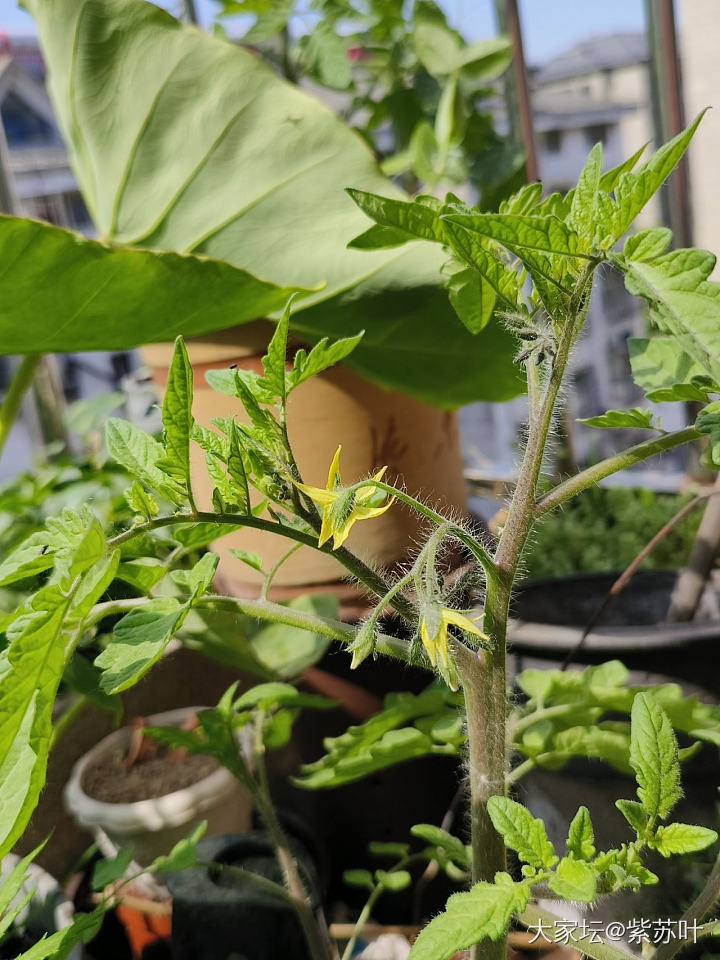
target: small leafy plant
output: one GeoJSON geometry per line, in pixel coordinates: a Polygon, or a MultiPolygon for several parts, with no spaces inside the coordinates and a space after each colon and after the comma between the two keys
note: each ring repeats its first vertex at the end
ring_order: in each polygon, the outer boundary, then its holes
{"type": "MultiPolygon", "coordinates": [[[[6,643],[0,663],[0,854],[9,850],[25,828],[44,783],[56,689],[75,649],[93,645],[97,629],[110,629],[94,662],[100,692],[111,697],[135,684],[155,664],[191,614],[208,610],[303,629],[345,645],[354,665],[382,654],[424,667],[437,678],[423,695],[393,695],[379,715],[327,743],[327,755],[304,769],[300,778],[308,787],[335,786],[383,766],[431,753],[462,754],[466,759],[470,836],[469,854],[457,837],[432,841],[461,882],[468,873],[471,887],[450,897],[445,910],[425,927],[412,948],[412,960],[444,960],[466,948],[474,960],[504,959],[508,926],[553,920],[538,901],[553,898],[585,903],[658,880],[643,862],[650,850],[667,856],[705,849],[717,839],[714,830],[668,820],[681,795],[680,763],[699,741],[720,742],[720,714],[673,687],[629,688],[623,665],[613,663],[581,672],[527,671],[518,681],[526,700],[512,709],[505,678],[508,607],[535,521],[605,477],[684,443],[707,437],[707,462],[720,465],[720,286],[708,280],[716,259],[704,250],[669,250],[672,235],[664,228],[646,230],[617,245],[681,158],[701,118],[639,166],[640,154],[603,174],[601,145],[594,147],[573,191],[542,198],[540,184],[526,186],[490,215],[451,196],[395,200],[351,189],[352,197],[375,222],[355,244],[363,249],[429,241],[444,248],[450,301],[467,329],[476,333],[499,313],[517,341],[517,362],[527,381],[528,431],[518,481],[497,542],[487,542],[466,524],[445,516],[385,480],[383,471],[351,483],[343,482],[339,449],[320,488],[300,475],[288,438],[287,405],[298,385],[351,353],[360,337],[320,342],[286,361],[291,302],[276,326],[261,372],[222,369],[207,375],[212,386],[243,401],[247,423],[219,417],[211,429],[195,423],[192,413],[192,372],[182,339],[177,340],[162,408],[164,435],[159,441],[124,420],[107,421],[108,452],[134,478],[125,495],[135,518],[108,537],[89,509],[67,510],[47,521],[0,564],[0,587],[39,576],[41,584],[3,621],[6,643]],[[630,344],[633,373],[649,400],[695,401],[703,405],[694,426],[666,434],[648,410],[614,411],[594,419],[595,427],[633,426],[648,430],[651,437],[541,492],[540,478],[570,356],[582,330],[598,269],[619,269],[629,290],[645,300],[659,335],[630,344]],[[191,565],[188,550],[204,547],[228,531],[250,527],[269,531],[288,540],[288,555],[300,543],[331,554],[377,598],[373,613],[356,628],[309,610],[268,601],[269,570],[260,599],[219,596],[211,587],[219,556],[210,552],[191,565]],[[626,843],[598,852],[589,815],[582,806],[569,825],[565,850],[556,852],[542,823],[510,795],[514,782],[533,766],[557,768],[575,755],[597,757],[635,774],[638,798],[616,801],[629,829],[626,843]],[[427,536],[406,568],[396,574],[370,566],[352,551],[352,527],[394,507],[397,501],[427,521],[427,536]],[[211,506],[198,507],[191,483],[191,446],[201,447],[214,488],[211,506]],[[443,575],[442,553],[452,543],[468,551],[472,569],[457,582],[443,575]],[[134,596],[103,599],[117,577],[132,585],[134,596]],[[508,870],[507,849],[515,852],[522,868],[508,870]],[[681,751],[673,727],[691,741],[681,751]]],[[[260,756],[269,735],[285,735],[298,692],[276,691],[266,703],[262,687],[246,700],[228,697],[197,731],[156,733],[188,749],[210,749],[248,785],[272,833],[273,806],[239,757],[234,735],[239,728],[255,729],[260,756]]],[[[327,935],[312,922],[289,865],[285,876],[314,960],[334,956],[327,935]]],[[[704,936],[716,928],[710,917],[720,894],[717,868],[691,908],[704,936]]],[[[627,957],[623,949],[601,939],[577,941],[578,950],[600,960],[627,957]]],[[[395,878],[369,877],[370,898],[404,881],[400,865],[395,878]]],[[[686,945],[680,939],[656,951],[665,960],[686,945]]]]}

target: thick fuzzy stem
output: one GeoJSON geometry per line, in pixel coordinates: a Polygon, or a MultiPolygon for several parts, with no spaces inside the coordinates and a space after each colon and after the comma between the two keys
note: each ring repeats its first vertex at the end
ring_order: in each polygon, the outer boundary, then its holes
{"type": "MultiPolygon", "coordinates": [[[[504,584],[488,586],[485,611],[485,628],[494,643],[492,651],[476,651],[457,644],[456,661],[462,679],[467,719],[467,755],[470,802],[473,882],[493,881],[495,873],[506,868],[505,844],[491,822],[487,807],[490,797],[505,794],[506,754],[506,709],[505,634],[510,589],[504,584]]],[[[505,937],[497,941],[484,940],[472,949],[472,960],[505,960],[506,950],[505,937]]]]}
{"type": "MultiPolygon", "coordinates": [[[[569,310],[540,402],[531,413],[527,445],[518,480],[494,559],[493,575],[487,582],[484,628],[490,640],[490,649],[480,655],[467,649],[458,650],[457,663],[462,679],[467,715],[467,728],[474,881],[492,881],[496,872],[504,870],[506,861],[503,841],[495,830],[486,808],[492,796],[505,795],[507,742],[506,731],[506,635],[511,593],[521,555],[534,521],[536,490],[560,389],[570,353],[585,317],[594,265],[590,265],[580,279],[569,305],[569,310]]],[[[496,941],[484,940],[470,951],[472,960],[505,960],[506,939],[496,941]]]]}

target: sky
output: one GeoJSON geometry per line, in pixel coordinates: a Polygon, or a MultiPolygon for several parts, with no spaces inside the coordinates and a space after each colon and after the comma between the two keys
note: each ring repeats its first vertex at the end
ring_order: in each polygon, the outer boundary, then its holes
{"type": "MultiPolygon", "coordinates": [[[[644,26],[644,0],[603,0],[602,4],[589,0],[520,0],[520,4],[526,59],[530,65],[541,63],[578,41],[599,33],[629,30],[642,30],[644,26]]],[[[447,13],[451,24],[462,32],[469,42],[485,38],[496,32],[493,0],[437,0],[447,13]]],[[[0,0],[0,28],[13,32],[34,32],[33,20],[17,6],[16,0],[0,0]]],[[[207,24],[211,20],[216,6],[211,0],[196,0],[201,20],[207,24]]],[[[173,7],[171,0],[165,0],[164,5],[173,7]]]]}

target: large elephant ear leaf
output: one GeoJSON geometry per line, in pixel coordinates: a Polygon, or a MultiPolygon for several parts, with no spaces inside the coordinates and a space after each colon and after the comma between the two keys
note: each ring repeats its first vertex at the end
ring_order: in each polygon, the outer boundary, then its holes
{"type": "MultiPolygon", "coordinates": [[[[184,24],[144,0],[24,0],[37,24],[50,79],[50,93],[70,148],[73,166],[101,237],[107,242],[202,255],[233,265],[283,287],[324,288],[298,306],[292,327],[308,340],[344,338],[364,328],[368,333],[346,363],[378,382],[451,407],[474,399],[505,399],[520,392],[522,384],[512,365],[513,338],[494,320],[476,339],[461,326],[442,289],[442,251],[419,245],[370,251],[347,249],[347,242],[369,227],[366,218],[345,193],[344,187],[403,197],[381,173],[366,145],[319,101],[276,76],[255,54],[184,24]]],[[[149,324],[143,339],[159,339],[155,324],[149,324]]],[[[219,327],[235,326],[239,319],[228,314],[219,327]]],[[[165,337],[188,332],[178,323],[165,337]]],[[[68,340],[65,349],[82,349],[83,343],[68,340]]]]}
{"type": "Polygon", "coordinates": [[[235,324],[246,322],[281,307],[294,288],[279,288],[230,265],[202,257],[109,246],[39,221],[0,215],[0,263],[13,263],[12,269],[0,273],[0,353],[104,349],[123,350],[154,340],[172,339],[179,328],[188,336],[216,330],[231,318],[235,324]]]}

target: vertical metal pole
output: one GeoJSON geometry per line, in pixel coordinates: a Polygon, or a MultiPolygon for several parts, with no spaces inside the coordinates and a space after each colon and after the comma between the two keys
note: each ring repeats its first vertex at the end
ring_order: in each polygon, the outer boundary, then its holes
{"type": "Polygon", "coordinates": [[[198,24],[197,10],[196,9],[195,0],[182,0],[182,5],[184,12],[185,19],[189,22],[194,24],[198,24]]]}
{"type": "Polygon", "coordinates": [[[509,36],[513,44],[512,70],[506,75],[505,92],[507,107],[514,136],[521,142],[525,153],[527,177],[528,181],[538,180],[537,160],[534,136],[532,111],[524,52],[521,24],[517,0],[495,0],[496,13],[500,29],[509,36]]]}
{"type": "MultiPolygon", "coordinates": [[[[677,44],[675,11],[673,0],[646,0],[646,10],[651,53],[651,72],[653,111],[659,141],[664,142],[679,133],[685,127],[680,63],[677,44]]],[[[676,246],[690,246],[692,242],[692,218],[689,191],[690,187],[687,158],[683,157],[663,190],[661,196],[664,218],[675,234],[676,246]]]]}

